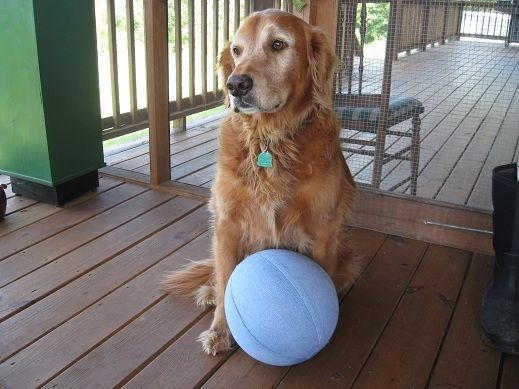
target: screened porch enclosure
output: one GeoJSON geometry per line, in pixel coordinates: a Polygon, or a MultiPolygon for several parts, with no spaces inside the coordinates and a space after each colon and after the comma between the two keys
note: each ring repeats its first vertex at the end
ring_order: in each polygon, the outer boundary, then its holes
{"type": "MultiPolygon", "coordinates": [[[[425,51],[401,56],[393,64],[391,83],[391,94],[414,97],[423,103],[424,111],[421,118],[420,145],[416,196],[487,210],[491,209],[490,177],[492,167],[519,159],[519,92],[519,46],[505,47],[503,43],[474,41],[463,38],[430,47],[425,51]]],[[[217,153],[217,130],[222,112],[189,126],[186,131],[171,133],[171,173],[174,180],[197,186],[210,187],[215,173],[217,153]]],[[[149,146],[144,142],[106,155],[106,161],[110,166],[146,175],[150,174],[149,146]]],[[[373,156],[345,152],[345,157],[359,185],[370,184],[373,174],[373,156]]],[[[383,70],[383,59],[364,58],[363,93],[380,93],[383,70]]],[[[403,178],[409,175],[410,167],[406,161],[395,160],[383,166],[381,190],[389,190],[403,178]]],[[[408,143],[408,139],[388,135],[386,143],[388,151],[397,150],[408,143]]],[[[353,129],[343,129],[343,136],[352,139],[371,140],[376,136],[353,129]]],[[[412,125],[406,122],[396,125],[392,129],[405,131],[412,125]]],[[[410,194],[409,185],[403,185],[393,191],[410,194]]],[[[355,64],[357,73],[353,79],[353,91],[358,85],[358,57],[355,64]]],[[[367,148],[361,145],[348,145],[348,148],[367,148]]]]}

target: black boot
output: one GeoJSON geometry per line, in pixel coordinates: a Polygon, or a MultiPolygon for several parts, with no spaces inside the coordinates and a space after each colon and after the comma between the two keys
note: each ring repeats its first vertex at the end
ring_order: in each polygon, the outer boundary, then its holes
{"type": "Polygon", "coordinates": [[[489,345],[503,352],[514,354],[519,354],[519,183],[517,179],[517,164],[498,166],[493,171],[492,183],[493,221],[493,244],[496,258],[493,271],[493,278],[483,298],[482,331],[483,340],[489,345]]]}

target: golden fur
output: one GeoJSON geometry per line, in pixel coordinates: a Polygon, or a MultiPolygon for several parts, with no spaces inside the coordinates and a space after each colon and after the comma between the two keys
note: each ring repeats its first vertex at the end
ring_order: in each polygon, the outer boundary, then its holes
{"type": "Polygon", "coordinates": [[[335,65],[335,56],[324,34],[295,16],[279,11],[269,10],[252,14],[247,18],[237,32],[233,42],[222,50],[219,61],[221,77],[225,81],[234,74],[247,74],[255,81],[252,90],[242,99],[227,95],[227,102],[231,109],[220,127],[218,167],[210,204],[214,217],[213,260],[195,262],[176,272],[168,275],[163,284],[164,290],[177,294],[194,296],[200,305],[216,304],[212,326],[199,337],[205,351],[212,355],[231,348],[231,341],[224,313],[224,290],[229,277],[238,262],[250,253],[269,248],[286,248],[306,254],[320,264],[332,278],[338,290],[351,283],[359,273],[360,268],[357,260],[349,253],[345,222],[351,213],[355,198],[354,182],[342,154],[339,137],[340,127],[332,108],[331,81],[335,65]],[[256,165],[257,155],[267,146],[273,157],[273,168],[261,168],[256,165]],[[273,41],[280,39],[284,44],[281,50],[274,50],[273,41]]]}

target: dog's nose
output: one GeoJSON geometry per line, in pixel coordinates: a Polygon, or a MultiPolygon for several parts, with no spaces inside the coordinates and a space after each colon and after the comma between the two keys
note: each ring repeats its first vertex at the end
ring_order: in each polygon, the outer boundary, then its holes
{"type": "Polygon", "coordinates": [[[253,85],[253,81],[251,77],[246,74],[242,74],[240,75],[234,75],[229,78],[226,85],[228,90],[230,94],[236,97],[244,96],[252,89],[253,85]]]}

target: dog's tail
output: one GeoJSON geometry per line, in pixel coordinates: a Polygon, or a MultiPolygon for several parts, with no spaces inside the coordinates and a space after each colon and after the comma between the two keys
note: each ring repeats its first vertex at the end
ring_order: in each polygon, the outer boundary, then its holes
{"type": "Polygon", "coordinates": [[[204,285],[212,283],[214,273],[215,265],[214,259],[206,259],[208,260],[197,261],[193,261],[176,271],[167,274],[161,283],[161,289],[169,293],[182,296],[194,296],[199,288],[204,285]]]}

